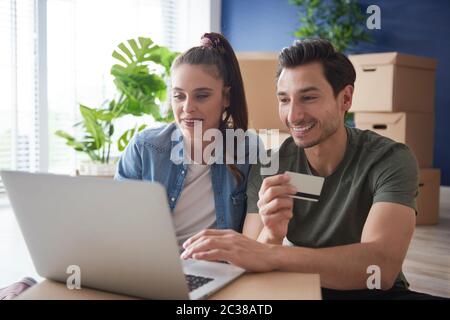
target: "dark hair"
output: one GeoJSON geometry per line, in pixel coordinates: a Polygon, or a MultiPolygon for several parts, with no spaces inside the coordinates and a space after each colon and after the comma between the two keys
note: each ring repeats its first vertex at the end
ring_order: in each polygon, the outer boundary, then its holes
{"type": "Polygon", "coordinates": [[[289,47],[283,48],[278,57],[279,65],[278,64],[277,79],[284,68],[292,68],[313,62],[320,62],[323,67],[325,77],[331,86],[335,97],[336,97],[343,88],[348,85],[354,86],[354,84],[356,77],[355,69],[350,61],[343,53],[337,52],[333,46],[328,40],[320,39],[305,39],[296,41],[289,47]]]}
{"type": "MultiPolygon", "coordinates": [[[[225,128],[248,130],[248,113],[243,82],[238,61],[233,49],[228,41],[223,35],[216,33],[205,33],[201,38],[201,45],[189,49],[178,56],[174,61],[172,65],[172,70],[178,66],[183,64],[213,66],[216,68],[217,76],[223,80],[225,87],[230,87],[229,96],[230,104],[225,111],[225,117],[221,123],[219,129],[223,132],[225,137],[225,128]]],[[[228,167],[238,182],[242,181],[244,176],[237,168],[235,164],[229,164],[228,167]]]]}

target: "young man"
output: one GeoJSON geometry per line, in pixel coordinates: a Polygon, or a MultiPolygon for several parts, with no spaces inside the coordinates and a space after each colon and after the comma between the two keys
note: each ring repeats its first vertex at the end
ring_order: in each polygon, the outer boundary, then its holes
{"type": "Polygon", "coordinates": [[[320,274],[324,298],[407,298],[425,298],[430,297],[407,290],[408,284],[400,271],[415,227],[416,199],[418,191],[418,168],[416,159],[408,147],[371,132],[346,127],[344,123],[345,114],[351,107],[355,76],[355,70],[351,63],[342,53],[336,52],[328,40],[300,40],[280,52],[277,90],[280,117],[290,131],[292,137],[285,141],[275,155],[279,157],[279,174],[263,178],[260,173],[261,165],[252,166],[247,190],[248,206],[243,235],[229,230],[205,230],[184,243],[186,250],[181,257],[210,260],[225,260],[251,271],[263,271],[280,270],[320,274]],[[319,202],[309,202],[288,197],[296,192],[284,171],[292,171],[326,178],[324,183],[319,202]],[[377,281],[367,281],[372,275],[379,276],[379,289],[369,290],[368,282],[377,287],[377,281]]]}

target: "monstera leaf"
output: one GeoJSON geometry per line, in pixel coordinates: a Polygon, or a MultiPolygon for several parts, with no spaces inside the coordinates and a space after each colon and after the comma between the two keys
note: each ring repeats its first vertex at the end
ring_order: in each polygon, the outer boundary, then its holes
{"type": "Polygon", "coordinates": [[[122,94],[116,104],[121,107],[121,114],[131,114],[137,116],[145,114],[149,114],[159,121],[167,119],[161,113],[160,107],[162,102],[166,96],[166,83],[167,77],[170,71],[170,67],[177,54],[164,47],[157,46],[150,38],[141,37],[136,40],[132,39],[118,45],[112,56],[119,62],[111,67],[111,73],[115,78],[114,82],[117,88],[122,94]]]}
{"type": "MultiPolygon", "coordinates": [[[[170,109],[164,116],[161,111],[163,102],[167,96],[167,89],[166,82],[169,76],[171,65],[178,53],[170,51],[168,48],[156,45],[150,38],[139,37],[120,43],[112,55],[116,62],[111,68],[111,73],[114,78],[114,83],[117,89],[117,94],[104,105],[94,109],[81,104],[79,108],[82,120],[73,125],[83,131],[82,139],[78,139],[64,131],[60,130],[56,131],[56,135],[66,140],[66,144],[78,151],[86,153],[94,162],[109,163],[115,120],[125,115],[131,115],[135,116],[150,115],[158,122],[168,122],[173,120],[173,115],[170,109]]],[[[118,150],[122,152],[136,132],[143,130],[145,125],[127,130],[118,138],[117,144],[118,150]]]]}

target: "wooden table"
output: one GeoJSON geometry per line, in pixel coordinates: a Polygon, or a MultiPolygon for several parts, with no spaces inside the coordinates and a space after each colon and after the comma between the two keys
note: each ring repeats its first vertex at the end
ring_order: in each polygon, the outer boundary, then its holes
{"type": "MultiPolygon", "coordinates": [[[[216,300],[317,300],[321,300],[320,278],[318,274],[309,274],[285,272],[269,272],[267,273],[247,273],[237,279],[216,293],[209,297],[209,299],[216,300]]],[[[65,284],[49,280],[45,280],[22,293],[16,299],[28,300],[32,299],[53,300],[57,299],[66,300],[79,300],[83,299],[102,300],[135,299],[137,298],[87,288],[83,288],[79,290],[68,290],[65,284]]]]}

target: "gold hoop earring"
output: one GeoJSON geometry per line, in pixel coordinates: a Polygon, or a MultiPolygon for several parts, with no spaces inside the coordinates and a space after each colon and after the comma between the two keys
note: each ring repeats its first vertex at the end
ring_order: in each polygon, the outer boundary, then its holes
{"type": "Polygon", "coordinates": [[[231,114],[229,112],[229,107],[225,107],[224,111],[223,109],[222,118],[222,122],[225,127],[228,127],[229,122],[231,114]]]}

